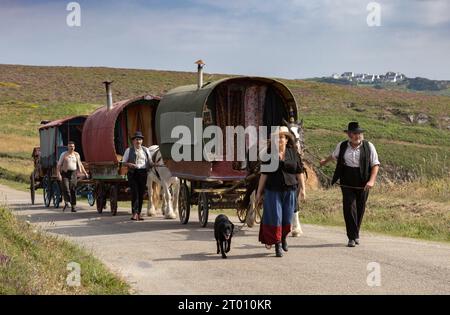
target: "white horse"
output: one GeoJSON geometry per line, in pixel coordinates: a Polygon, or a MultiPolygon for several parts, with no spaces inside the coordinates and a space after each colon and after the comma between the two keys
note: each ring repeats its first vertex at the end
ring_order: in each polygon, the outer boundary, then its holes
{"type": "Polygon", "coordinates": [[[152,160],[155,166],[150,169],[147,177],[148,199],[147,216],[156,216],[155,202],[156,204],[159,199],[159,190],[154,186],[158,185],[162,188],[163,198],[162,206],[161,207],[162,213],[166,219],[175,219],[178,211],[178,205],[180,182],[178,178],[173,176],[168,168],[164,166],[164,163],[158,145],[149,146],[149,151],[150,151],[152,160]]]}
{"type": "MultiPolygon", "coordinates": [[[[302,157],[305,147],[304,139],[303,124],[303,120],[299,121],[301,122],[291,123],[287,123],[288,127],[295,138],[295,144],[298,152],[302,157]]],[[[297,237],[303,234],[299,218],[299,213],[298,211],[294,213],[292,221],[293,224],[292,229],[292,237],[297,237]]],[[[299,197],[297,201],[299,205],[300,203],[300,199],[299,197]]]]}

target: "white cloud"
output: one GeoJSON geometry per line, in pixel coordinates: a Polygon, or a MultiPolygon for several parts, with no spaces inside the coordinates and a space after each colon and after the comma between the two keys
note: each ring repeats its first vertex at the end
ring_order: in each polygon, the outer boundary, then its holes
{"type": "Polygon", "coordinates": [[[244,1],[192,0],[192,6],[184,8],[143,5],[136,2],[112,2],[108,5],[95,6],[90,2],[82,2],[82,27],[78,29],[68,28],[65,24],[65,7],[55,3],[44,6],[23,7],[15,6],[2,7],[0,11],[0,48],[2,52],[0,63],[29,63],[71,65],[99,65],[141,68],[154,68],[176,70],[194,70],[193,62],[199,58],[204,58],[208,65],[207,71],[285,77],[308,77],[324,75],[345,70],[380,72],[387,70],[402,71],[408,75],[425,74],[430,77],[450,78],[450,65],[444,51],[449,51],[449,37],[441,36],[449,32],[448,2],[439,0],[433,1],[379,0],[382,7],[382,27],[371,28],[366,25],[366,4],[371,1],[351,0],[322,0],[312,1],[300,0],[244,1]]]}

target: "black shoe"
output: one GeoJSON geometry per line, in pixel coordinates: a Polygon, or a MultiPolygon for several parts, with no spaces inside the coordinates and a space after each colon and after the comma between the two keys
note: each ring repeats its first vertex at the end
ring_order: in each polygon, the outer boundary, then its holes
{"type": "Polygon", "coordinates": [[[348,245],[346,246],[351,247],[355,247],[356,245],[356,244],[355,240],[349,240],[348,243],[348,245]]]}
{"type": "Polygon", "coordinates": [[[286,253],[288,250],[288,245],[286,239],[287,238],[282,238],[282,248],[286,253]]]}
{"type": "Polygon", "coordinates": [[[275,243],[275,249],[276,257],[282,257],[283,255],[281,248],[281,243],[277,243],[276,245],[275,243]]]}
{"type": "Polygon", "coordinates": [[[71,212],[77,212],[75,209],[75,207],[72,207],[71,210],[71,212]]]}

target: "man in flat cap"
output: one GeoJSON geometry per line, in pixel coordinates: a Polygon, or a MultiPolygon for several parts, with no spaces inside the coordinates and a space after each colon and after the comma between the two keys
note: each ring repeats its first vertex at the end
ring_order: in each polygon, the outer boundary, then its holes
{"type": "Polygon", "coordinates": [[[144,137],[140,131],[137,131],[131,139],[134,145],[125,150],[122,161],[124,165],[128,167],[128,171],[127,176],[132,195],[132,199],[131,203],[132,209],[132,216],[131,220],[143,220],[141,213],[145,191],[146,190],[147,176],[149,170],[153,165],[150,152],[146,147],[142,145],[144,137]]]}
{"type": "Polygon", "coordinates": [[[339,180],[343,197],[343,210],[348,240],[348,247],[354,247],[360,243],[359,237],[359,233],[364,213],[369,191],[375,184],[380,163],[378,159],[378,154],[373,144],[363,138],[363,134],[364,130],[360,127],[358,122],[350,122],[347,129],[343,131],[348,134],[348,139],[339,143],[336,148],[330,156],[320,161],[322,167],[332,160],[338,161],[337,163],[332,182],[332,185],[339,180]]]}

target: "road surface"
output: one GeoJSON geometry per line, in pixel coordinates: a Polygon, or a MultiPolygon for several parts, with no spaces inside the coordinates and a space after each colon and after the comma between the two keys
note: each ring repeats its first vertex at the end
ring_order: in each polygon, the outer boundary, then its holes
{"type": "MultiPolygon", "coordinates": [[[[60,209],[44,208],[40,195],[35,206],[30,205],[29,194],[0,185],[0,200],[9,204],[18,217],[39,225],[47,231],[67,238],[85,247],[104,262],[111,270],[119,274],[130,283],[136,293],[141,294],[450,294],[450,244],[424,241],[378,235],[362,231],[361,244],[355,248],[347,248],[344,227],[326,227],[311,225],[303,225],[304,235],[298,238],[288,238],[289,250],[282,258],[275,257],[274,250],[267,251],[258,241],[258,225],[252,228],[244,227],[232,238],[232,248],[227,259],[223,259],[215,253],[216,249],[212,226],[214,218],[210,216],[210,222],[206,228],[200,228],[196,213],[191,212],[191,221],[186,225],[181,225],[178,220],[165,220],[161,216],[140,222],[131,221],[128,209],[120,209],[117,216],[113,218],[107,210],[101,215],[86,204],[79,205],[77,213],[64,212],[60,209]]],[[[242,226],[234,219],[237,228],[242,226]]]]}

